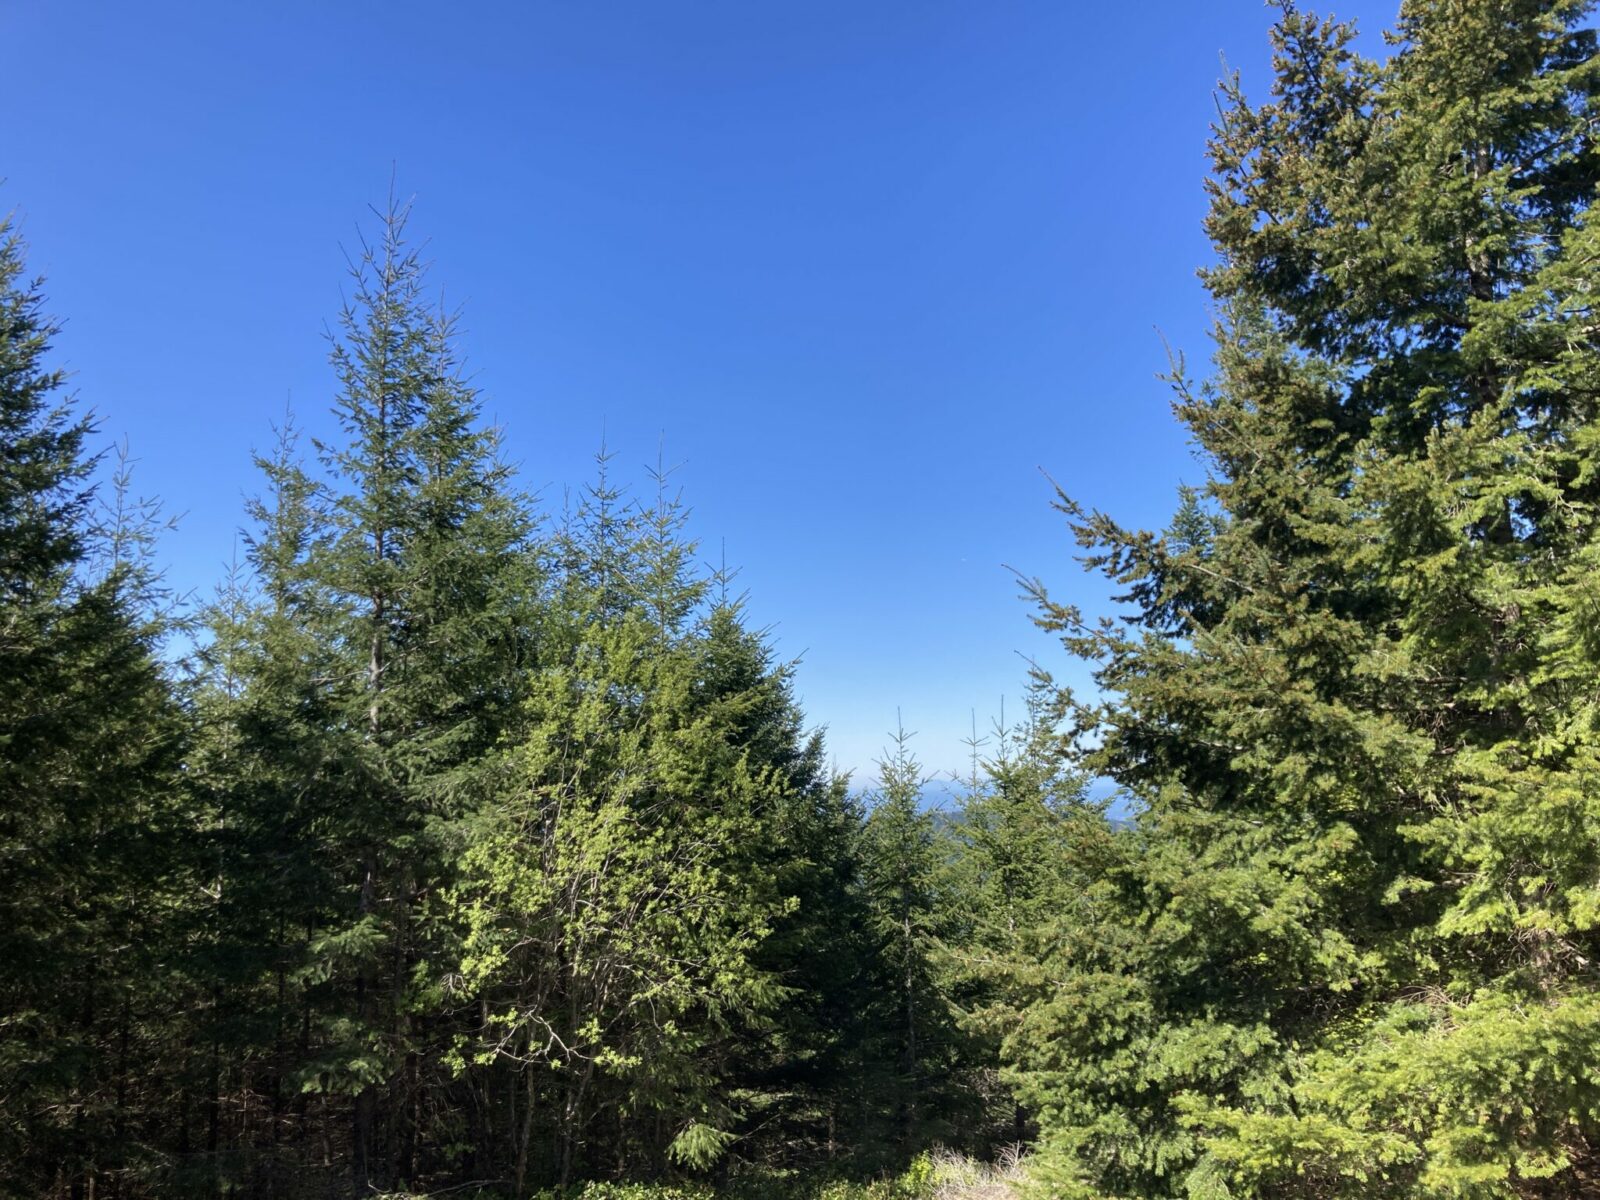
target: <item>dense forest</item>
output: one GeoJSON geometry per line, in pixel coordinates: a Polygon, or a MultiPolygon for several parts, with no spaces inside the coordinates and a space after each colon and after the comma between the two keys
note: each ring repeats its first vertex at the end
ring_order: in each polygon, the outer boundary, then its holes
{"type": "Polygon", "coordinates": [[[834,775],[780,661],[725,571],[707,571],[668,473],[622,481],[602,451],[587,486],[553,510],[523,494],[464,371],[453,313],[433,305],[401,202],[377,211],[329,342],[336,439],[307,439],[282,420],[245,514],[242,558],[206,604],[170,594],[161,571],[161,518],[102,444],[51,354],[57,328],[14,218],[0,239],[0,1195],[65,1198],[734,1193],[918,1198],[952,1170],[935,1147],[982,1162],[1027,1154],[1009,1186],[1053,1197],[1558,1197],[1600,1189],[1600,230],[1600,61],[1587,0],[1407,0],[1381,58],[1359,52],[1353,28],[1280,2],[1266,98],[1223,81],[1207,179],[1215,348],[1202,380],[1173,361],[1174,408],[1204,468],[1163,531],[1130,530],[1062,490],[1056,501],[1086,567],[1118,586],[1114,611],[1088,616],[1024,578],[1039,623],[1094,674],[1079,694],[1035,671],[1022,719],[978,744],[955,810],[929,812],[912,743],[900,737],[866,786],[834,775]]]}

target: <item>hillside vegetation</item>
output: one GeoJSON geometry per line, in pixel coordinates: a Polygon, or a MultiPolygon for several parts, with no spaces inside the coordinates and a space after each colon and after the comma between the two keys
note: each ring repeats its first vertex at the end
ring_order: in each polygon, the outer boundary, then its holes
{"type": "Polygon", "coordinates": [[[1600,1188],[1600,443],[1600,62],[1585,0],[1407,0],[1383,59],[1359,54],[1350,27],[1280,4],[1270,92],[1223,81],[1207,186],[1215,350],[1203,378],[1173,362],[1174,407],[1205,470],[1162,531],[1129,530],[1064,490],[1057,501],[1086,566],[1119,586],[1117,610],[1087,615],[1026,580],[1039,622],[1094,673],[1086,695],[1034,673],[1023,718],[978,746],[953,814],[919,804],[926,775],[902,736],[864,792],[833,774],[777,657],[723,574],[704,571],[672,480],[619,481],[602,451],[588,486],[557,512],[523,495],[463,370],[453,314],[433,307],[401,203],[384,209],[356,261],[330,354],[337,439],[305,440],[289,420],[257,464],[243,560],[206,605],[181,604],[162,584],[158,513],[100,459],[49,345],[57,331],[14,221],[0,237],[0,1196],[82,1198],[439,1195],[576,1200],[900,1200],[1559,1197],[1600,1188]]]}

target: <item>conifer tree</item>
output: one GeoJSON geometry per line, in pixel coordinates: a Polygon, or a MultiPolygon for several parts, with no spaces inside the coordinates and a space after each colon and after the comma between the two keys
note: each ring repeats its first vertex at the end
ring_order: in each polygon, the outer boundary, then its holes
{"type": "Polygon", "coordinates": [[[287,1122],[303,1148],[339,1146],[358,1195],[439,1170],[431,1122],[449,1122],[443,1056],[455,1023],[439,989],[454,952],[454,929],[429,900],[448,883],[454,827],[494,792],[490,751],[517,711],[531,643],[538,571],[527,547],[531,524],[458,363],[453,317],[424,297],[424,263],[406,240],[407,207],[390,199],[375,242],[364,241],[352,267],[354,291],[331,343],[342,441],[318,441],[316,469],[299,462],[291,438],[261,464],[269,495],[252,509],[252,593],[237,613],[218,609],[210,650],[206,777],[218,812],[233,813],[220,860],[234,876],[220,886],[238,899],[219,926],[218,954],[232,959],[241,1004],[272,1014],[253,1034],[272,1115],[253,1136],[276,1145],[287,1122]]]}
{"type": "Polygon", "coordinates": [[[207,637],[195,655],[196,738],[188,769],[196,784],[202,852],[207,867],[209,911],[192,915],[193,1038],[209,1051],[191,1062],[178,1103],[177,1156],[198,1161],[191,1171],[213,1189],[225,1181],[247,1188],[298,1180],[315,1170],[321,1147],[342,1142],[326,1103],[312,1100],[325,1084],[326,1022],[341,1000],[321,943],[338,909],[344,865],[330,836],[339,824],[344,774],[353,768],[354,747],[345,732],[333,686],[341,667],[339,648],[325,636],[331,595],[309,568],[326,535],[322,514],[324,495],[299,458],[300,433],[286,414],[270,452],[255,458],[265,492],[248,503],[244,555],[203,615],[207,637]],[[256,1115],[253,1120],[223,1122],[221,1111],[256,1115]],[[191,1133],[192,1113],[203,1127],[191,1133]]]}
{"type": "Polygon", "coordinates": [[[518,698],[528,622],[520,613],[533,584],[522,549],[528,522],[496,456],[496,435],[481,428],[476,395],[460,376],[451,321],[424,299],[421,255],[404,237],[409,210],[391,199],[377,243],[364,243],[331,358],[342,385],[336,406],[347,441],[318,446],[335,487],[326,542],[307,566],[330,595],[328,636],[347,656],[337,684],[345,733],[358,739],[357,764],[334,837],[346,850],[351,906],[321,944],[349,973],[352,1001],[339,1027],[343,1048],[327,1076],[328,1086],[353,1092],[352,1166],[358,1191],[377,1181],[387,1185],[414,1177],[424,1074],[437,1058],[414,1017],[444,962],[434,960],[421,902],[444,877],[438,833],[471,805],[473,764],[501,731],[518,698]]]}
{"type": "Polygon", "coordinates": [[[1214,141],[1209,228],[1220,258],[1206,280],[1220,306],[1214,378],[1197,389],[1177,369],[1178,408],[1212,474],[1165,536],[1133,532],[1061,498],[1089,563],[1124,585],[1129,624],[1095,623],[1041,595],[1043,622],[1095,665],[1104,700],[1075,703],[1075,732],[1086,769],[1112,777],[1143,805],[1137,828],[1100,846],[1096,881],[1048,934],[1051,988],[1032,1005],[1010,1047],[1020,1087],[1050,1131],[1049,1179],[1061,1194],[1511,1196],[1580,1189],[1592,1169],[1597,1101],[1585,1067],[1597,1030],[1587,900],[1593,844],[1585,642],[1575,623],[1592,556],[1590,217],[1599,164],[1590,133],[1600,68],[1584,2],[1405,3],[1390,59],[1379,64],[1354,52],[1351,28],[1281,5],[1271,100],[1256,106],[1230,81],[1214,141]]]}
{"type": "Polygon", "coordinates": [[[879,1095],[893,1108],[889,1126],[871,1135],[889,1138],[902,1156],[908,1156],[932,1141],[949,1138],[949,1088],[958,1038],[938,962],[950,915],[945,893],[945,864],[949,852],[931,813],[922,807],[922,793],[930,779],[910,747],[910,734],[899,726],[882,760],[862,834],[862,869],[871,925],[877,940],[874,1014],[876,1037],[885,1052],[881,1064],[892,1073],[879,1095]]]}
{"type": "Polygon", "coordinates": [[[984,1098],[986,1113],[967,1144],[990,1154],[999,1143],[1023,1145],[1033,1134],[1031,1117],[997,1082],[1001,1042],[1016,1031],[1022,1008],[1036,996],[1039,983],[1038,931],[1069,908],[1083,883],[1080,842],[1086,826],[1093,832],[1105,824],[1102,808],[1087,802],[1081,778],[1065,769],[1051,718],[1049,687],[1039,675],[1027,691],[1025,718],[1008,727],[1001,716],[990,742],[972,738],[972,767],[953,829],[947,905],[950,925],[945,951],[947,984],[968,1042],[963,1051],[971,1077],[970,1092],[984,1098]]]}
{"type": "Polygon", "coordinates": [[[0,680],[0,858],[6,883],[0,905],[0,1104],[0,1189],[17,1196],[131,1187],[157,1167],[147,1118],[160,1104],[152,1086],[170,1041],[169,917],[183,876],[175,842],[183,816],[182,717],[158,655],[167,631],[159,581],[147,562],[147,508],[131,500],[124,471],[106,508],[97,510],[92,480],[98,460],[86,450],[93,427],[61,394],[65,378],[47,362],[56,327],[46,314],[39,282],[27,278],[22,238],[10,218],[0,221],[0,680]]]}
{"type": "Polygon", "coordinates": [[[710,607],[701,625],[704,646],[702,692],[707,697],[742,698],[733,738],[741,753],[770,779],[773,793],[760,814],[760,832],[750,849],[751,868],[786,904],[753,957],[786,990],[780,1011],[743,1023],[726,1070],[742,1101],[740,1159],[776,1170],[875,1166],[881,1150],[857,1137],[871,1099],[864,1084],[876,1031],[871,1028],[876,947],[861,875],[861,828],[866,814],[844,779],[826,770],[822,735],[808,732],[792,689],[792,664],[777,663],[763,634],[746,626],[745,596],[730,593],[731,576],[725,566],[713,579],[710,607]]]}
{"type": "Polygon", "coordinates": [[[742,1116],[730,1070],[739,1037],[768,1020],[784,989],[755,953],[788,905],[756,857],[763,828],[792,785],[764,740],[795,758],[786,692],[730,608],[710,603],[709,581],[693,572],[693,544],[682,537],[683,511],[658,474],[657,503],[641,509],[610,481],[604,451],[598,479],[567,518],[550,556],[557,564],[510,771],[517,785],[473,820],[450,901],[466,930],[460,978],[483,1011],[483,1022],[462,1044],[457,1066],[464,1074],[509,1073],[516,1108],[479,1154],[522,1188],[534,1180],[563,1185],[586,1175],[704,1169],[723,1156],[742,1116]]]}

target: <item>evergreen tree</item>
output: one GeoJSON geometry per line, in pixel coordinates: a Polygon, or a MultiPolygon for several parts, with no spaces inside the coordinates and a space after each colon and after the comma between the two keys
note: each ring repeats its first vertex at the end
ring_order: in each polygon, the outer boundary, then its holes
{"type": "Polygon", "coordinates": [[[798,757],[785,683],[727,605],[710,603],[709,583],[692,571],[694,543],[682,539],[682,507],[659,486],[656,504],[640,509],[609,481],[604,451],[598,480],[570,514],[553,550],[555,585],[542,619],[541,649],[509,767],[517,787],[475,817],[450,901],[467,931],[459,976],[484,1013],[481,1027],[463,1040],[457,1069],[483,1080],[497,1069],[510,1075],[516,1104],[477,1157],[508,1174],[518,1192],[535,1179],[564,1185],[579,1177],[709,1168],[733,1142],[743,1112],[731,1073],[739,1039],[768,1021],[785,989],[756,954],[788,903],[757,863],[763,831],[795,783],[777,759],[798,757]]]}
{"type": "Polygon", "coordinates": [[[949,849],[931,813],[922,807],[922,793],[930,779],[909,746],[910,735],[901,726],[881,761],[862,836],[861,861],[870,922],[877,941],[874,1020],[881,1065],[891,1073],[878,1092],[893,1107],[887,1128],[873,1128],[867,1136],[887,1138],[903,1158],[937,1140],[951,1140],[951,1088],[958,1038],[938,962],[951,916],[945,892],[945,870],[949,849]]]}
{"type": "Polygon", "coordinates": [[[56,1192],[80,1195],[132,1185],[156,1167],[150,1119],[160,1111],[151,1087],[170,1039],[169,916],[181,891],[182,865],[174,849],[185,797],[179,769],[184,722],[158,655],[167,624],[160,586],[146,558],[148,508],[130,501],[124,470],[104,511],[96,508],[92,479],[98,460],[85,449],[93,426],[62,397],[63,375],[46,361],[57,328],[45,313],[40,284],[25,277],[24,244],[11,219],[0,220],[0,680],[0,862],[6,882],[0,901],[0,983],[0,1190],[19,1197],[56,1192]]]}
{"type": "Polygon", "coordinates": [[[740,1159],[773,1171],[877,1166],[882,1150],[863,1137],[865,1115],[876,1102],[863,1083],[871,1074],[873,988],[877,947],[862,879],[861,834],[865,813],[845,779],[826,771],[822,735],[808,732],[792,691],[792,665],[776,663],[763,635],[746,627],[743,597],[729,594],[726,568],[712,582],[717,591],[703,626],[706,650],[702,689],[707,696],[746,697],[733,739],[747,758],[766,772],[775,785],[752,850],[752,867],[786,903],[753,959],[786,988],[781,1010],[744,1024],[727,1070],[743,1111],[740,1159]]]}
{"type": "Polygon", "coordinates": [[[286,416],[271,452],[255,459],[266,489],[246,506],[253,528],[245,538],[245,563],[233,567],[215,602],[202,613],[207,636],[195,656],[196,740],[188,768],[196,786],[209,905],[189,912],[192,1039],[205,1052],[189,1056],[177,1108],[176,1154],[200,1193],[227,1184],[270,1193],[314,1172],[325,1148],[340,1141],[327,1104],[311,1102],[323,1085],[324,1023],[340,1002],[333,974],[317,948],[339,904],[343,865],[329,836],[339,823],[345,774],[354,769],[355,748],[345,733],[332,683],[341,669],[339,649],[324,636],[330,595],[308,568],[327,537],[320,511],[325,498],[298,458],[299,432],[286,416]]]}
{"type": "Polygon", "coordinates": [[[1023,1007],[1036,996],[1039,984],[1038,931],[1071,907],[1083,884],[1078,843],[1086,824],[1092,831],[1104,825],[1103,811],[1087,802],[1082,780],[1064,768],[1049,710],[1050,690],[1041,677],[1028,690],[1025,717],[1013,726],[996,723],[991,751],[974,735],[972,769],[952,833],[954,842],[949,885],[948,984],[970,1042],[964,1051],[972,1078],[969,1089],[984,1098],[985,1118],[969,1137],[969,1146],[992,1154],[997,1143],[1024,1144],[1034,1132],[1028,1112],[996,1083],[1002,1040],[1016,1031],[1023,1007]]]}
{"type": "Polygon", "coordinates": [[[474,764],[505,727],[519,695],[528,621],[522,612],[532,581],[522,549],[528,522],[496,456],[496,435],[480,428],[478,398],[459,373],[451,319],[424,302],[421,257],[404,239],[408,209],[390,200],[376,244],[364,244],[331,358],[342,385],[336,406],[347,441],[318,447],[335,486],[327,537],[307,566],[331,596],[326,634],[344,653],[343,672],[335,681],[343,729],[358,747],[334,839],[347,854],[348,905],[321,941],[333,971],[348,971],[350,1003],[330,1030],[339,1049],[324,1076],[325,1086],[353,1094],[351,1161],[357,1190],[415,1178],[425,1073],[440,1069],[416,1017],[449,959],[436,957],[421,902],[447,877],[438,834],[472,804],[474,764]]]}
{"type": "Polygon", "coordinates": [[[1206,279],[1220,306],[1214,379],[1197,390],[1177,370],[1178,407],[1213,475],[1164,536],[1133,532],[1061,498],[1090,564],[1124,585],[1129,624],[1095,623],[1041,595],[1043,622],[1093,663],[1104,700],[1074,704],[1074,731],[1085,768],[1113,778],[1143,805],[1137,827],[1096,849],[1097,880],[1052,929],[1047,969],[1058,982],[1032,1005],[1010,1047],[1022,1092],[1051,1131],[1050,1180],[1062,1193],[1094,1188],[1120,1195],[1514,1196],[1580,1190],[1591,1171],[1598,1100],[1585,1067],[1596,1033],[1587,892],[1592,880],[1591,720],[1582,680],[1594,667],[1576,615],[1592,574],[1590,200],[1600,166],[1590,133],[1600,66],[1584,3],[1414,0],[1403,7],[1391,58],[1380,64],[1354,52],[1351,28],[1281,6],[1272,100],[1253,107],[1231,82],[1213,147],[1210,230],[1221,259],[1206,279]]]}
{"type": "Polygon", "coordinates": [[[435,1122],[454,1123],[444,1060],[456,1019],[441,988],[455,953],[455,930],[431,900],[447,883],[455,828],[496,788],[491,751],[518,711],[531,648],[538,572],[527,546],[531,525],[457,360],[453,317],[425,300],[421,257],[406,241],[407,208],[390,200],[376,242],[364,242],[351,270],[355,289],[331,344],[343,441],[317,443],[319,473],[297,459],[291,437],[262,463],[269,497],[252,509],[252,595],[217,609],[208,659],[206,754],[197,773],[214,797],[219,892],[233,897],[215,921],[217,1004],[252,1013],[251,1032],[232,1026],[227,1037],[261,1057],[261,1071],[233,1069],[240,1087],[270,1104],[271,1116],[234,1135],[262,1153],[292,1130],[303,1160],[338,1146],[358,1195],[437,1172],[435,1122]]]}

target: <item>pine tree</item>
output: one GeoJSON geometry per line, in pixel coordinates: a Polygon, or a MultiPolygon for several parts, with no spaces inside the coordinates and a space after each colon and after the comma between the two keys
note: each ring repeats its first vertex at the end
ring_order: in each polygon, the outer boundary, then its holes
{"type": "Polygon", "coordinates": [[[860,854],[871,925],[877,940],[874,1017],[882,1067],[890,1073],[879,1094],[893,1108],[889,1126],[871,1134],[888,1138],[900,1156],[905,1159],[935,1140],[950,1140],[950,1085],[958,1038],[938,963],[949,920],[944,870],[949,850],[932,814],[922,806],[922,793],[930,780],[910,747],[910,733],[899,727],[879,764],[878,784],[870,795],[860,854]]]}
{"type": "Polygon", "coordinates": [[[640,509],[610,482],[603,452],[599,480],[569,515],[550,557],[557,564],[510,770],[518,785],[474,817],[450,900],[467,932],[459,975],[484,1012],[480,1028],[462,1040],[458,1070],[481,1079],[509,1073],[516,1105],[479,1157],[507,1173],[518,1191],[534,1179],[562,1185],[586,1176],[707,1168],[725,1153],[741,1115],[730,1072],[738,1037],[769,1017],[784,990],[756,954],[787,903],[756,863],[763,825],[791,783],[760,751],[775,721],[778,746],[792,729],[783,691],[728,608],[710,605],[709,582],[692,571],[693,544],[682,538],[683,510],[659,485],[657,503],[640,509]]]}
{"type": "Polygon", "coordinates": [[[1600,166],[1590,134],[1600,66],[1584,3],[1407,2],[1386,63],[1357,55],[1350,28],[1282,6],[1272,100],[1254,107],[1232,81],[1214,141],[1209,229],[1221,259],[1206,279],[1220,306],[1214,377],[1197,389],[1177,369],[1178,407],[1213,475],[1165,536],[1133,532],[1061,498],[1090,564],[1124,585],[1130,624],[1094,623],[1042,596],[1042,620],[1095,665],[1104,701],[1076,703],[1075,732],[1086,769],[1113,777],[1144,806],[1137,828],[1104,845],[1096,882],[1056,928],[1047,967],[1060,983],[1031,1007],[1012,1046],[1019,1084],[1050,1130],[1058,1191],[1096,1187],[1115,1194],[1516,1196],[1584,1186],[1598,1108],[1584,1067],[1596,1030],[1585,892],[1592,877],[1588,709],[1579,680],[1593,667],[1574,619],[1590,584],[1592,294],[1588,208],[1600,166]]]}
{"type": "Polygon", "coordinates": [[[407,207],[390,199],[375,242],[364,241],[352,267],[353,293],[331,342],[342,441],[318,441],[315,467],[299,462],[291,433],[261,465],[269,495],[252,509],[250,594],[215,610],[208,662],[205,756],[196,767],[212,798],[221,902],[213,928],[217,1004],[254,1015],[227,1035],[242,1049],[231,1075],[272,1117],[232,1133],[243,1151],[281,1157],[280,1138],[292,1131],[302,1163],[337,1146],[358,1195],[450,1169],[439,1149],[451,1139],[432,1127],[455,1125],[444,1055],[458,1024],[444,985],[457,933],[435,898],[449,882],[456,828],[498,787],[492,750],[519,710],[539,587],[529,519],[458,362],[454,317],[424,297],[424,264],[406,240],[407,207]]]}
{"type": "Polygon", "coordinates": [[[56,1190],[79,1195],[143,1178],[156,1166],[144,1116],[160,1108],[155,1084],[170,1035],[169,919],[183,870],[175,849],[183,818],[182,717],[158,654],[168,630],[160,584],[143,552],[149,543],[148,507],[130,500],[126,471],[119,471],[108,506],[97,509],[92,480],[98,460],[86,451],[93,426],[59,395],[65,379],[46,364],[56,327],[45,314],[40,284],[25,277],[24,244],[11,219],[0,221],[0,679],[0,859],[7,882],[0,903],[0,1044],[0,1188],[19,1197],[56,1190]]]}

